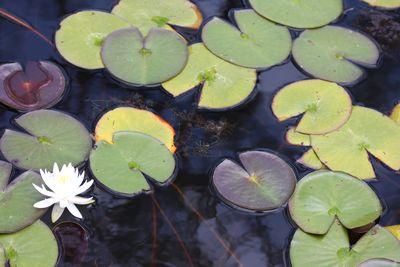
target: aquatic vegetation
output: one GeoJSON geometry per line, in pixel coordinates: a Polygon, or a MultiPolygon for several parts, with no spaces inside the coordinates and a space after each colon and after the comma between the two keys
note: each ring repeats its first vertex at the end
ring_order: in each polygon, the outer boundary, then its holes
{"type": "Polygon", "coordinates": [[[164,82],[172,78],[182,71],[187,62],[188,55],[188,51],[185,39],[173,31],[162,29],[151,29],[145,38],[137,28],[127,28],[110,33],[104,40],[101,51],[101,58],[107,70],[117,79],[130,84],[141,85],[152,85],[164,82]]]}
{"type": "Polygon", "coordinates": [[[316,28],[330,23],[338,18],[341,14],[343,10],[343,0],[326,0],[322,1],[318,0],[267,0],[269,1],[261,0],[249,0],[251,7],[257,12],[268,19],[281,24],[296,28],[316,28]]]}
{"type": "Polygon", "coordinates": [[[351,98],[344,88],[334,83],[318,80],[305,80],[293,83],[281,89],[275,96],[271,105],[274,115],[281,121],[303,114],[304,114],[296,127],[296,132],[308,134],[323,134],[331,132],[337,129],[345,123],[349,118],[352,108],[351,98]]]}
{"type": "Polygon", "coordinates": [[[378,198],[373,190],[364,182],[356,178],[343,173],[327,171],[316,171],[306,176],[299,181],[297,185],[294,193],[289,202],[289,209],[291,217],[301,229],[305,232],[313,234],[324,234],[329,231],[333,222],[337,218],[345,227],[350,229],[366,225],[374,221],[381,215],[382,207],[378,198]]]}
{"type": "Polygon", "coordinates": [[[163,88],[176,97],[188,91],[201,84],[201,91],[198,103],[198,107],[202,109],[215,110],[220,111],[236,107],[241,104],[245,103],[247,99],[251,96],[254,90],[257,78],[256,70],[249,69],[232,64],[219,58],[213,54],[201,43],[190,45],[188,63],[182,72],[172,79],[162,84],[163,88]]]}
{"type": "Polygon", "coordinates": [[[327,26],[317,29],[307,30],[301,33],[299,37],[294,41],[292,51],[293,57],[297,64],[307,73],[317,78],[331,81],[343,84],[352,84],[357,82],[364,77],[364,70],[359,66],[370,68],[375,68],[379,62],[380,56],[380,51],[375,42],[363,34],[353,30],[337,26],[327,26]]]}
{"type": "Polygon", "coordinates": [[[263,212],[273,210],[282,207],[287,201],[293,193],[296,182],[296,175],[291,166],[278,156],[265,151],[249,151],[238,154],[242,166],[229,159],[225,159],[218,165],[214,171],[212,181],[214,187],[224,202],[239,209],[257,212],[263,212]]]}
{"type": "Polygon", "coordinates": [[[324,235],[315,235],[304,232],[300,229],[296,231],[290,245],[290,258],[293,267],[314,266],[326,267],[339,266],[357,266],[367,260],[372,259],[381,258],[393,261],[400,262],[400,243],[390,232],[378,225],[373,228],[360,239],[357,243],[350,247],[349,238],[345,228],[335,219],[332,225],[328,232],[324,235]]]}
{"type": "Polygon", "coordinates": [[[298,159],[297,160],[298,163],[302,164],[302,165],[315,170],[325,169],[326,167],[320,160],[313,149],[311,148],[308,150],[298,159]]]}
{"type": "Polygon", "coordinates": [[[40,177],[36,172],[28,171],[16,178],[9,183],[12,169],[12,165],[4,161],[0,161],[0,233],[12,233],[22,229],[30,225],[40,218],[46,211],[46,209],[38,210],[33,208],[33,204],[37,201],[41,199],[41,195],[32,187],[32,183],[39,183],[42,181],[40,177]]]}
{"type": "Polygon", "coordinates": [[[297,132],[295,127],[290,127],[286,133],[285,138],[288,143],[292,145],[299,146],[311,146],[311,142],[310,135],[297,132]]]}
{"type": "Polygon", "coordinates": [[[400,225],[395,225],[386,227],[384,227],[388,230],[393,234],[400,240],[400,225]]]}
{"type": "Polygon", "coordinates": [[[400,104],[397,104],[393,109],[390,115],[390,118],[396,122],[396,123],[400,123],[400,104]]]}
{"type": "Polygon", "coordinates": [[[105,37],[113,31],[131,26],[129,23],[115,15],[100,11],[90,10],[81,11],[68,16],[60,23],[60,27],[55,35],[56,46],[59,52],[67,61],[76,66],[87,69],[99,69],[104,67],[100,55],[101,46],[105,37]]]}
{"type": "Polygon", "coordinates": [[[144,1],[140,0],[120,0],[118,4],[113,8],[112,13],[126,20],[141,31],[143,35],[147,35],[147,34],[151,28],[161,28],[172,29],[169,25],[174,25],[188,28],[197,29],[199,28],[202,22],[202,15],[196,5],[187,0],[170,0],[166,1],[154,0],[148,0],[144,1]]]}
{"type": "Polygon", "coordinates": [[[28,62],[25,67],[25,69],[17,62],[0,65],[0,102],[9,107],[17,110],[23,112],[51,107],[58,103],[64,94],[67,85],[63,70],[57,65],[48,61],[41,61],[39,62],[28,62]]]}
{"type": "Polygon", "coordinates": [[[98,142],[103,140],[111,144],[114,133],[122,131],[140,132],[154,137],[163,142],[167,148],[168,148],[174,153],[176,149],[174,142],[175,132],[171,125],[159,116],[150,111],[129,107],[119,107],[105,113],[98,121],[95,130],[95,140],[98,142]]]}
{"type": "Polygon", "coordinates": [[[34,183],[32,183],[35,189],[43,195],[47,197],[43,200],[36,202],[33,206],[39,209],[46,209],[51,206],[53,206],[51,217],[54,224],[61,216],[66,208],[75,217],[82,219],[82,215],[77,208],[76,205],[87,205],[94,202],[93,197],[85,198],[78,195],[82,194],[89,190],[93,183],[93,180],[85,181],[84,180],[85,175],[83,171],[80,175],[79,170],[74,168],[71,164],[62,166],[61,171],[56,163],[54,163],[53,172],[49,172],[46,170],[40,170],[40,173],[43,180],[48,189],[46,189],[42,183],[40,187],[34,183]]]}
{"type": "Polygon", "coordinates": [[[388,9],[393,9],[400,8],[400,0],[361,0],[367,3],[372,6],[377,7],[388,9]]]}
{"type": "Polygon", "coordinates": [[[176,164],[174,154],[161,141],[151,136],[137,132],[118,132],[113,135],[112,143],[101,141],[97,142],[90,156],[90,169],[97,180],[107,189],[115,194],[125,196],[133,196],[142,193],[151,192],[151,187],[144,175],[145,175],[158,185],[166,185],[175,177],[176,164]]]}
{"type": "Polygon", "coordinates": [[[58,245],[54,235],[53,234],[46,224],[39,220],[33,224],[15,233],[9,234],[0,234],[0,243],[4,250],[4,257],[0,257],[0,264],[6,266],[5,261],[9,261],[9,266],[34,267],[53,267],[56,265],[58,257],[58,245]]]}
{"type": "Polygon", "coordinates": [[[206,47],[213,53],[219,57],[231,63],[250,68],[267,68],[281,63],[290,55],[292,41],[290,33],[286,27],[277,25],[261,17],[252,10],[235,10],[233,16],[237,25],[237,28],[231,24],[219,18],[214,18],[207,23],[203,28],[202,33],[202,39],[206,47]]]}
{"type": "Polygon", "coordinates": [[[53,110],[37,110],[25,114],[15,119],[15,123],[27,133],[6,129],[0,141],[0,149],[6,159],[14,165],[22,169],[31,169],[35,170],[44,169],[51,169],[56,161],[59,165],[71,163],[76,166],[88,158],[92,143],[88,130],[81,123],[72,117],[64,113],[53,110]]]}
{"type": "Polygon", "coordinates": [[[395,262],[390,260],[385,259],[381,259],[377,258],[378,259],[371,259],[364,262],[358,265],[358,267],[399,267],[400,265],[400,263],[395,262]]]}

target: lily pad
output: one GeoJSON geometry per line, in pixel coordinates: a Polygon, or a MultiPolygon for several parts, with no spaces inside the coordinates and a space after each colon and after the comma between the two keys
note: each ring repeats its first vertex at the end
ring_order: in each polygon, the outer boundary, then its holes
{"type": "Polygon", "coordinates": [[[134,132],[118,132],[114,134],[112,144],[104,141],[97,142],[95,149],[92,150],[90,157],[90,167],[97,180],[108,189],[116,194],[124,196],[132,196],[152,190],[144,175],[148,176],[150,179],[160,185],[164,185],[171,181],[175,174],[176,164],[175,159],[171,151],[159,140],[151,136],[142,133],[134,132]]]}
{"type": "Polygon", "coordinates": [[[166,1],[154,0],[122,0],[113,8],[112,13],[126,20],[139,29],[145,36],[149,31],[150,29],[158,27],[162,28],[173,29],[168,25],[175,25],[194,29],[198,29],[202,22],[202,15],[196,5],[186,0],[170,0],[166,1]]]}
{"type": "Polygon", "coordinates": [[[392,112],[390,116],[391,119],[395,121],[395,122],[399,124],[400,122],[400,104],[397,104],[392,111],[392,112]]]}
{"type": "Polygon", "coordinates": [[[350,117],[346,124],[336,131],[325,135],[315,135],[311,136],[312,147],[322,162],[332,170],[345,172],[361,179],[371,179],[376,177],[368,155],[368,152],[392,169],[396,170],[400,170],[400,128],[393,120],[379,112],[368,108],[358,106],[354,106],[350,117]]]}
{"type": "Polygon", "coordinates": [[[297,162],[307,167],[315,170],[319,170],[325,168],[325,166],[320,160],[313,149],[312,148],[310,149],[302,155],[302,157],[297,160],[297,162]]]}
{"type": "Polygon", "coordinates": [[[400,0],[361,0],[367,3],[372,6],[388,9],[395,9],[400,8],[400,0]]]}
{"type": "Polygon", "coordinates": [[[159,116],[149,111],[130,107],[119,107],[104,114],[97,123],[95,131],[95,135],[96,143],[103,140],[111,144],[114,133],[122,131],[127,131],[140,132],[154,137],[163,142],[168,149],[175,153],[176,148],[174,145],[174,140],[175,132],[171,125],[159,116]]]}
{"type": "Polygon", "coordinates": [[[106,37],[103,44],[101,52],[101,57],[106,68],[114,77],[127,83],[138,85],[151,85],[163,82],[175,76],[180,73],[187,63],[188,53],[186,42],[180,35],[172,31],[161,29],[151,29],[145,39],[138,29],[133,27],[115,31],[106,37]]]}
{"type": "Polygon", "coordinates": [[[400,240],[400,225],[395,225],[386,227],[384,227],[388,230],[400,240]]]}
{"type": "Polygon", "coordinates": [[[267,68],[282,63],[289,55],[291,51],[292,41],[290,33],[286,27],[277,25],[261,17],[252,10],[235,10],[234,17],[238,28],[227,22],[218,18],[214,18],[205,25],[202,31],[202,39],[206,47],[213,53],[219,57],[224,59],[234,64],[250,68],[267,68]]]}
{"type": "Polygon", "coordinates": [[[303,114],[301,119],[296,128],[297,132],[308,134],[322,134],[331,132],[337,129],[345,123],[349,118],[352,108],[352,102],[350,97],[344,88],[334,83],[320,80],[305,80],[293,83],[281,89],[275,96],[272,103],[272,110],[275,116],[281,121],[303,114]]]}
{"type": "Polygon", "coordinates": [[[58,244],[51,230],[42,221],[37,221],[37,222],[27,227],[22,230],[12,234],[0,234],[0,242],[4,248],[7,261],[9,260],[10,266],[27,267],[53,267],[56,265],[58,256],[58,244]]]}
{"type": "Polygon", "coordinates": [[[343,1],[341,0],[280,0],[249,0],[250,4],[255,11],[268,19],[284,25],[296,28],[314,28],[323,26],[337,19],[341,14],[343,10],[343,1]]]}
{"type": "Polygon", "coordinates": [[[377,219],[381,215],[382,207],[378,198],[373,190],[364,182],[358,179],[343,173],[327,171],[316,171],[302,178],[296,187],[296,189],[289,203],[289,210],[292,218],[303,231],[314,234],[325,234],[330,228],[336,217],[345,227],[350,229],[366,225],[377,219]]]}
{"type": "Polygon", "coordinates": [[[380,226],[376,226],[367,233],[354,245],[350,248],[349,238],[345,229],[336,219],[330,229],[325,235],[315,235],[306,233],[299,229],[296,232],[291,242],[290,249],[290,256],[292,267],[315,266],[321,267],[344,266],[357,266],[369,259],[382,258],[394,261],[400,261],[400,244],[398,240],[386,230],[380,226]]]}
{"type": "Polygon", "coordinates": [[[7,186],[6,185],[9,180],[12,166],[8,163],[0,161],[1,184],[5,186],[0,187],[0,233],[13,233],[30,225],[40,218],[45,213],[47,209],[37,209],[33,207],[33,204],[43,199],[43,197],[40,193],[36,191],[32,185],[33,183],[37,184],[42,182],[40,175],[32,171],[25,172],[15,179],[7,186]]]}
{"type": "Polygon", "coordinates": [[[60,29],[56,32],[55,39],[56,45],[59,52],[67,61],[76,66],[87,69],[99,69],[104,67],[100,57],[101,46],[105,37],[113,31],[123,28],[130,27],[130,24],[117,16],[104,12],[92,10],[78,12],[67,17],[60,23],[60,29]]]}
{"type": "Polygon", "coordinates": [[[364,71],[360,66],[371,68],[376,68],[380,58],[380,51],[375,42],[365,35],[350,29],[336,26],[326,26],[322,28],[304,31],[300,35],[294,42],[292,51],[293,57],[297,64],[306,72],[317,78],[331,81],[347,85],[353,84],[364,77],[364,71]]]}
{"type": "Polygon", "coordinates": [[[400,263],[384,259],[370,259],[358,265],[357,267],[400,267],[400,263]]]}
{"type": "Polygon", "coordinates": [[[27,113],[17,118],[14,122],[28,133],[24,133],[7,129],[4,133],[0,141],[0,148],[5,158],[16,166],[22,169],[34,169],[32,170],[46,169],[50,170],[55,162],[60,166],[70,163],[76,166],[88,158],[92,143],[89,133],[83,124],[72,117],[64,113],[53,110],[39,110],[27,113]]]}
{"type": "Polygon", "coordinates": [[[213,175],[213,184],[215,188],[224,201],[237,208],[249,211],[263,212],[273,210],[281,207],[285,204],[292,194],[294,190],[296,182],[296,175],[290,165],[279,157],[268,152],[260,151],[250,151],[239,154],[239,158],[243,167],[231,160],[226,159],[215,168],[213,175]]]}
{"type": "Polygon", "coordinates": [[[286,133],[285,138],[288,143],[292,145],[301,146],[311,146],[311,142],[310,135],[297,132],[295,128],[296,127],[291,127],[286,133]]]}
{"type": "Polygon", "coordinates": [[[62,97],[66,89],[66,79],[63,70],[57,65],[48,61],[41,61],[37,62],[28,62],[24,70],[19,63],[11,63],[0,65],[0,102],[9,107],[23,112],[28,111],[51,107],[58,103],[62,97]]]}
{"type": "Polygon", "coordinates": [[[202,85],[199,102],[198,104],[199,108],[220,111],[235,107],[246,102],[252,94],[254,90],[257,78],[256,70],[246,68],[235,65],[219,58],[213,54],[200,42],[189,47],[189,59],[187,65],[181,73],[172,79],[162,84],[165,89],[175,97],[189,91],[198,85],[202,85]]]}

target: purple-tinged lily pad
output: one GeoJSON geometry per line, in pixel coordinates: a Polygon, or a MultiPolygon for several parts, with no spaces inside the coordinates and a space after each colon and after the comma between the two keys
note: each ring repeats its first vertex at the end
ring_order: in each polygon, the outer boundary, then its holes
{"type": "Polygon", "coordinates": [[[239,158],[243,167],[231,160],[226,159],[219,164],[214,171],[212,182],[215,188],[224,201],[233,206],[244,210],[262,212],[273,210],[283,206],[291,196],[294,190],[296,182],[296,175],[292,168],[282,159],[276,155],[265,151],[250,151],[239,154],[239,158]]]}
{"type": "Polygon", "coordinates": [[[11,63],[0,65],[0,102],[9,107],[23,112],[51,107],[58,103],[62,97],[66,89],[67,84],[64,72],[58,65],[48,61],[41,61],[37,62],[28,62],[25,67],[25,69],[18,63],[11,63]]]}
{"type": "Polygon", "coordinates": [[[371,259],[364,262],[358,265],[357,267],[400,267],[400,263],[385,259],[381,259],[377,258],[378,259],[371,259]]]}

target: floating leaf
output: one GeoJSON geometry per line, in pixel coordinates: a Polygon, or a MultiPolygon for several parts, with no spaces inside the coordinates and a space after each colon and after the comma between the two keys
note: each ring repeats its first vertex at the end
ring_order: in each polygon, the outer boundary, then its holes
{"type": "Polygon", "coordinates": [[[267,68],[278,64],[284,61],[290,54],[292,41],[290,33],[286,27],[280,26],[261,17],[252,10],[235,10],[234,17],[238,28],[227,22],[218,18],[214,18],[205,25],[202,31],[202,39],[206,47],[214,54],[234,64],[250,68],[267,68]]]}
{"type": "Polygon", "coordinates": [[[103,140],[111,144],[114,133],[122,131],[127,131],[140,132],[154,137],[163,142],[168,149],[175,153],[176,148],[174,145],[174,140],[175,132],[171,125],[162,118],[149,111],[128,107],[120,107],[107,112],[101,117],[96,126],[95,133],[96,142],[103,140]]]}
{"type": "Polygon", "coordinates": [[[320,80],[306,80],[293,83],[281,89],[275,96],[272,103],[272,110],[275,116],[281,121],[297,116],[304,113],[296,129],[297,132],[308,134],[322,134],[331,132],[337,129],[347,121],[351,113],[352,107],[352,101],[346,90],[337,84],[320,80]]]}
{"type": "Polygon", "coordinates": [[[175,97],[180,95],[190,90],[199,84],[203,85],[201,91],[199,102],[199,108],[214,110],[222,110],[232,108],[244,103],[251,95],[254,89],[257,79],[257,75],[255,70],[244,68],[230,63],[215,56],[200,42],[189,47],[189,59],[187,64],[183,71],[178,76],[162,84],[164,88],[175,97]]]}
{"type": "Polygon", "coordinates": [[[330,23],[338,18],[341,14],[343,10],[343,5],[342,0],[281,0],[249,0],[250,4],[255,11],[268,19],[284,25],[296,28],[316,28],[330,23]]]}
{"type": "Polygon", "coordinates": [[[102,46],[101,55],[104,65],[111,74],[118,79],[131,84],[142,85],[151,85],[163,82],[175,76],[180,73],[187,63],[188,53],[186,42],[180,35],[172,31],[161,29],[151,29],[145,39],[137,28],[127,28],[113,32],[107,36],[102,46]]]}
{"type": "Polygon", "coordinates": [[[316,266],[321,267],[344,266],[357,266],[361,263],[369,259],[380,258],[396,261],[400,261],[400,244],[396,238],[383,228],[379,226],[375,226],[354,245],[350,248],[349,238],[345,229],[336,219],[330,229],[325,235],[315,235],[306,233],[299,229],[296,232],[291,242],[290,249],[290,256],[292,267],[316,266]]]}
{"type": "Polygon", "coordinates": [[[51,230],[41,221],[37,221],[37,222],[27,227],[22,230],[12,234],[0,234],[0,242],[5,250],[6,259],[10,262],[10,266],[27,267],[53,267],[56,265],[58,256],[58,244],[51,230]]]}
{"type": "Polygon", "coordinates": [[[343,84],[352,84],[364,77],[364,71],[359,65],[370,68],[376,67],[379,61],[380,55],[379,47],[368,37],[358,32],[338,26],[326,26],[320,29],[308,30],[302,32],[298,38],[294,41],[292,53],[294,59],[301,68],[306,72],[317,78],[331,81],[343,84]]]}
{"type": "Polygon", "coordinates": [[[395,122],[399,124],[400,122],[400,104],[397,104],[394,108],[390,116],[391,119],[395,121],[395,122]]]}
{"type": "Polygon", "coordinates": [[[380,202],[374,191],[364,182],[346,174],[328,171],[316,171],[302,178],[296,187],[296,189],[289,203],[289,209],[291,217],[302,230],[309,233],[318,234],[325,234],[330,228],[336,217],[345,227],[350,229],[366,225],[374,221],[381,215],[382,209],[380,202]]]}
{"type": "Polygon", "coordinates": [[[6,262],[7,262],[5,253],[4,249],[0,243],[0,266],[6,266],[6,262]]]}
{"type": "Polygon", "coordinates": [[[145,175],[149,177],[158,184],[162,185],[168,183],[174,177],[176,165],[175,159],[171,151],[159,140],[151,136],[142,133],[134,132],[118,132],[114,134],[112,144],[102,141],[96,143],[96,148],[92,150],[90,157],[90,167],[92,172],[99,182],[114,193],[126,196],[132,196],[143,192],[147,192],[151,190],[150,186],[143,175],[145,175]]]}
{"type": "Polygon", "coordinates": [[[14,122],[29,134],[7,129],[1,139],[0,144],[1,151],[6,159],[11,162],[16,166],[23,169],[46,169],[50,170],[55,162],[61,165],[71,163],[75,166],[79,164],[85,160],[89,154],[92,143],[89,133],[83,124],[72,117],[62,112],[51,110],[40,110],[27,113],[17,118],[14,122]]]}
{"type": "Polygon", "coordinates": [[[400,128],[393,120],[374,110],[365,107],[355,106],[349,119],[346,124],[336,131],[325,135],[315,135],[311,136],[312,147],[322,162],[332,170],[345,172],[361,179],[368,179],[375,178],[375,174],[368,155],[368,152],[392,169],[396,170],[400,170],[400,128]]]}
{"type": "Polygon", "coordinates": [[[384,227],[388,230],[400,240],[400,225],[393,225],[395,226],[392,226],[384,227]]]}
{"type": "Polygon", "coordinates": [[[307,134],[300,133],[296,131],[295,127],[291,127],[286,133],[285,138],[288,143],[292,145],[301,146],[311,146],[311,140],[309,135],[307,134]]]}
{"type": "Polygon", "coordinates": [[[384,259],[370,259],[358,265],[357,267],[400,267],[400,263],[384,259]]]}
{"type": "Polygon", "coordinates": [[[307,167],[312,169],[317,170],[325,168],[324,164],[322,163],[318,157],[313,149],[312,148],[310,149],[302,155],[302,157],[297,160],[297,162],[307,167]]]}
{"type": "Polygon", "coordinates": [[[56,32],[55,39],[57,49],[64,58],[71,63],[79,67],[87,69],[96,69],[103,68],[103,64],[100,57],[101,46],[105,37],[112,32],[118,29],[130,27],[130,24],[117,16],[105,12],[90,10],[86,11],[80,11],[65,18],[60,24],[60,29],[56,32]]]}
{"type": "Polygon", "coordinates": [[[196,5],[186,0],[170,0],[166,1],[160,0],[122,0],[113,8],[112,13],[117,15],[125,19],[140,30],[145,36],[151,28],[160,27],[169,29],[173,29],[168,25],[175,25],[189,28],[198,29],[202,22],[202,16],[196,5]]]}
{"type": "Polygon", "coordinates": [[[54,63],[47,61],[41,61],[39,62],[28,62],[25,69],[25,71],[19,63],[11,63],[0,65],[0,102],[5,105],[12,108],[24,112],[39,109],[53,107],[61,98],[66,88],[66,80],[62,69],[54,63]]]}
{"type": "Polygon", "coordinates": [[[8,163],[0,161],[0,170],[2,182],[0,183],[5,186],[0,188],[0,233],[13,233],[30,225],[40,218],[45,213],[47,209],[37,209],[33,207],[33,204],[43,199],[43,196],[31,185],[43,183],[40,175],[32,171],[25,172],[15,179],[7,186],[6,185],[10,177],[12,166],[8,163]]]}
{"type": "Polygon", "coordinates": [[[261,212],[273,210],[283,206],[293,193],[296,182],[296,176],[292,168],[286,162],[276,155],[262,151],[247,151],[238,155],[243,167],[231,160],[226,159],[215,168],[213,176],[213,185],[224,201],[231,205],[244,210],[261,212]]]}
{"type": "Polygon", "coordinates": [[[379,7],[387,9],[393,9],[400,8],[400,0],[362,0],[372,6],[379,7]]]}

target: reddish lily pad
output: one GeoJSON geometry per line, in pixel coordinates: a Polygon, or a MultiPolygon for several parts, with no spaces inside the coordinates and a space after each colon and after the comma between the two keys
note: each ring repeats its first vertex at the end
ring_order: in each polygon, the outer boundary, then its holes
{"type": "Polygon", "coordinates": [[[296,175],[291,167],[282,159],[276,155],[265,151],[247,151],[238,155],[243,167],[231,160],[226,159],[215,168],[212,181],[215,188],[224,201],[230,205],[243,210],[249,211],[264,212],[276,209],[282,207],[287,201],[293,193],[296,182],[296,175]]]}
{"type": "Polygon", "coordinates": [[[58,103],[62,97],[66,89],[67,84],[64,72],[58,65],[48,61],[40,61],[38,62],[28,62],[24,70],[19,63],[11,63],[0,65],[0,102],[9,107],[23,112],[51,107],[58,103]]]}

